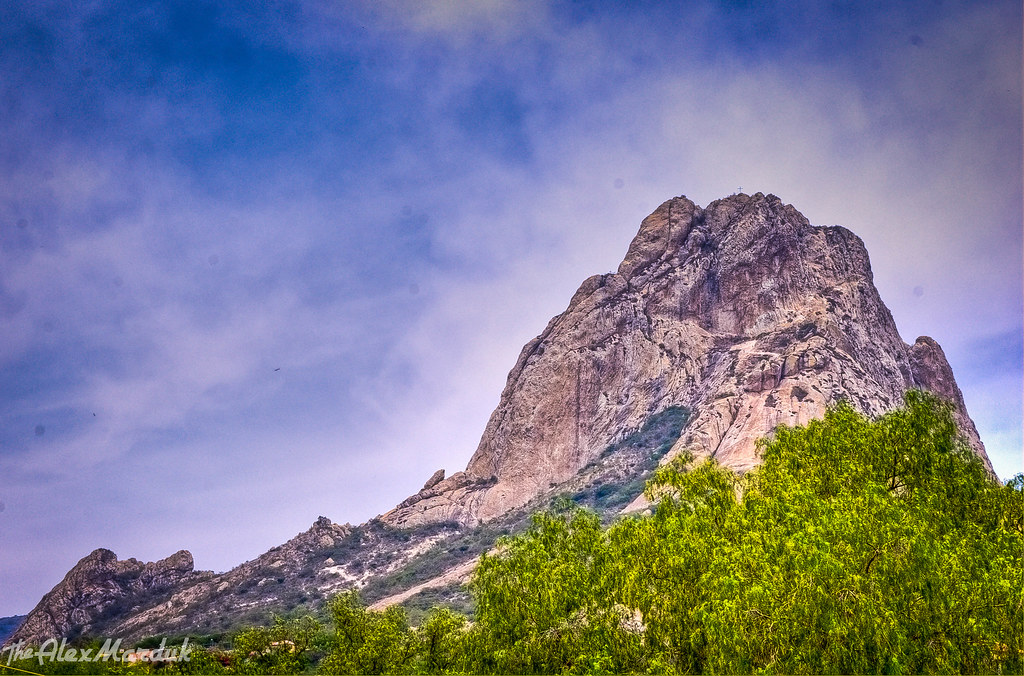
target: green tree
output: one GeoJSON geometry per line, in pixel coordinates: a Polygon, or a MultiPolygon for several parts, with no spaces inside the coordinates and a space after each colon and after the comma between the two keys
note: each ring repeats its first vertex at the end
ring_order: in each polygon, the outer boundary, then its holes
{"type": "Polygon", "coordinates": [[[779,428],[771,439],[760,442],[763,465],[741,477],[709,461],[695,464],[684,458],[660,469],[648,490],[659,501],[651,516],[622,519],[604,532],[595,516],[581,511],[538,515],[527,534],[504,541],[496,554],[484,556],[471,585],[477,601],[477,619],[465,644],[470,666],[476,671],[534,673],[604,671],[846,673],[1021,673],[1024,654],[1024,554],[1022,478],[1001,486],[990,477],[959,435],[949,406],[929,395],[910,391],[902,408],[872,421],[842,403],[805,427],[779,428]]]}
{"type": "Polygon", "coordinates": [[[612,668],[628,670],[642,663],[643,650],[639,629],[629,608],[617,602],[619,594],[616,577],[620,563],[612,560],[607,537],[597,514],[573,507],[560,513],[534,514],[532,525],[524,535],[500,541],[497,554],[483,556],[470,585],[477,602],[476,622],[469,646],[475,646],[474,671],[529,673],[589,672],[612,668]]]}
{"type": "Polygon", "coordinates": [[[313,617],[307,616],[301,618],[289,620],[276,617],[273,626],[249,628],[238,633],[233,639],[233,666],[236,673],[245,674],[277,674],[302,673],[310,664],[309,654],[321,629],[320,625],[313,617]]]}
{"type": "Polygon", "coordinates": [[[415,635],[408,625],[404,610],[398,606],[393,606],[381,612],[368,610],[360,603],[358,592],[353,590],[334,597],[327,605],[333,620],[335,629],[330,651],[320,665],[320,673],[343,674],[398,674],[410,672],[419,647],[415,635]]]}
{"type": "Polygon", "coordinates": [[[438,674],[462,671],[466,666],[465,656],[468,650],[467,635],[468,625],[467,618],[446,608],[434,608],[416,634],[419,642],[418,651],[419,656],[415,671],[422,673],[431,673],[438,674]]]}

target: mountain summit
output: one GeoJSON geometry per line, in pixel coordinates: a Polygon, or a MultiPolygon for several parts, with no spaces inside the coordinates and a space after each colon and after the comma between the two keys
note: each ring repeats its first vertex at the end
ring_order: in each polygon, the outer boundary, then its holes
{"type": "Polygon", "coordinates": [[[573,476],[607,447],[660,411],[676,405],[692,412],[689,424],[671,452],[710,456],[732,469],[746,470],[757,463],[754,440],[770,433],[779,424],[802,424],[823,414],[827,406],[845,398],[864,414],[878,415],[900,404],[907,388],[927,389],[949,400],[972,447],[992,469],[940,346],[927,336],[908,346],[900,337],[892,317],[874,286],[867,252],[861,239],[843,227],[813,227],[801,213],[775,196],[737,194],[700,208],[684,196],[667,200],[643,221],[616,273],[593,276],[582,283],[565,312],[553,318],[543,332],[524,347],[467,469],[421,491],[384,516],[386,522],[403,527],[448,521],[473,524],[495,518],[573,476]]]}
{"type": "Polygon", "coordinates": [[[683,196],[668,200],[645,219],[617,271],[585,279],[565,310],[523,348],[467,469],[446,478],[441,470],[393,510],[361,526],[340,526],[321,516],[310,530],[222,575],[194,571],[188,551],[156,564],[118,561],[111,551],[99,550],[81,561],[37,606],[11,639],[30,643],[83,632],[131,638],[157,634],[224,631],[283,612],[319,606],[330,595],[348,587],[361,587],[366,600],[384,604],[402,601],[425,589],[452,588],[498,535],[521,526],[526,514],[562,494],[612,513],[643,506],[643,482],[660,460],[684,453],[713,458],[740,472],[758,464],[755,442],[781,424],[804,424],[841,399],[872,417],[898,406],[908,388],[927,389],[952,403],[962,433],[991,471],[991,466],[941,347],[927,336],[906,345],[873,284],[867,252],[860,238],[842,227],[818,227],[773,195],[734,195],[700,208],[683,196]]]}

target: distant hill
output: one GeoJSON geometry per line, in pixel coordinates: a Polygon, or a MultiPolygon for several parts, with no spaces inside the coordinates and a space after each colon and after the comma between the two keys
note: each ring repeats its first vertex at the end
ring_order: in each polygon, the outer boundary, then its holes
{"type": "Polygon", "coordinates": [[[0,646],[4,643],[9,636],[11,636],[25,618],[25,615],[19,615],[0,618],[0,646]]]}

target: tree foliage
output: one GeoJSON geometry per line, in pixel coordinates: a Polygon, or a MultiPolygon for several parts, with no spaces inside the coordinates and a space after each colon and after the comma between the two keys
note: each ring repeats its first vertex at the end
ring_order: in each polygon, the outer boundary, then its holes
{"type": "Polygon", "coordinates": [[[911,391],[903,408],[872,421],[842,403],[805,427],[781,428],[760,446],[764,464],[742,477],[707,460],[687,469],[684,459],[661,469],[649,489],[661,499],[650,516],[624,519],[603,531],[594,515],[579,510],[538,515],[526,535],[506,541],[498,554],[484,556],[472,585],[477,603],[477,621],[466,641],[472,671],[529,673],[654,671],[658,672],[907,673],[941,672],[1020,673],[1024,656],[1024,545],[1022,479],[1001,485],[992,479],[958,434],[949,407],[928,395],[911,391]]]}
{"type": "Polygon", "coordinates": [[[334,623],[333,648],[320,664],[320,672],[339,674],[393,674],[408,673],[417,651],[415,636],[410,630],[403,609],[393,606],[382,612],[368,610],[361,605],[357,591],[350,591],[338,595],[329,602],[328,607],[334,623]]]}
{"type": "Polygon", "coordinates": [[[255,627],[241,631],[233,639],[233,669],[236,674],[302,673],[310,664],[310,654],[321,631],[321,625],[313,617],[305,616],[300,618],[288,620],[277,618],[271,627],[255,627]]]}
{"type": "Polygon", "coordinates": [[[331,672],[482,673],[934,673],[1021,673],[1024,668],[1024,477],[999,485],[959,436],[949,407],[928,394],[910,392],[903,408],[871,421],[843,403],[805,427],[779,428],[771,439],[760,441],[761,466],[742,477],[708,460],[696,464],[683,457],[659,470],[647,491],[656,504],[651,514],[623,519],[604,529],[596,514],[571,506],[535,515],[527,533],[502,540],[494,553],[483,555],[470,586],[477,604],[474,622],[439,609],[418,630],[408,629],[398,608],[375,614],[361,608],[354,594],[339,597],[331,606],[337,629],[337,649],[320,669],[331,672]]]}
{"type": "MultiPolygon", "coordinates": [[[[758,444],[763,464],[742,476],[711,462],[679,458],[658,470],[648,489],[652,510],[602,527],[600,516],[569,503],[535,515],[525,534],[501,539],[496,550],[482,556],[470,584],[476,607],[473,619],[436,607],[418,629],[410,627],[403,608],[369,611],[354,591],[337,596],[327,605],[334,627],[326,637],[312,618],[277,622],[274,626],[247,630],[236,636],[230,673],[290,673],[312,669],[310,655],[325,650],[320,673],[981,673],[1024,673],[1024,475],[1002,485],[991,477],[957,432],[950,408],[930,395],[910,391],[902,408],[872,421],[842,403],[805,427],[781,428],[758,444]]],[[[150,667],[113,665],[110,672],[144,673],[150,667]]],[[[198,664],[168,664],[166,672],[187,671],[198,664]]],[[[74,671],[78,665],[48,665],[47,672],[74,671]]]]}

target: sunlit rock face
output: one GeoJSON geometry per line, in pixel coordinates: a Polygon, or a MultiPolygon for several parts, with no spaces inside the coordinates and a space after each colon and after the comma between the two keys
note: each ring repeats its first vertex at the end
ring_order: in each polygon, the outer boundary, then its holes
{"type": "Polygon", "coordinates": [[[397,527],[449,521],[472,524],[498,517],[575,474],[609,445],[667,406],[683,406],[693,414],[671,455],[685,452],[713,457],[730,468],[745,471],[758,463],[754,442],[781,424],[802,424],[823,415],[826,407],[844,398],[865,414],[878,415],[899,405],[907,388],[928,389],[952,402],[964,434],[987,466],[989,461],[940,346],[927,336],[906,345],[874,285],[868,256],[862,241],[845,227],[813,227],[802,214],[773,195],[734,195],[701,208],[683,196],[668,200],[643,221],[617,271],[585,280],[563,313],[552,319],[542,333],[524,347],[467,469],[428,487],[382,518],[397,527]]]}

